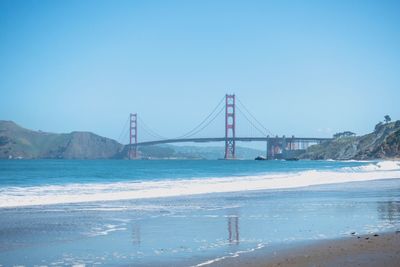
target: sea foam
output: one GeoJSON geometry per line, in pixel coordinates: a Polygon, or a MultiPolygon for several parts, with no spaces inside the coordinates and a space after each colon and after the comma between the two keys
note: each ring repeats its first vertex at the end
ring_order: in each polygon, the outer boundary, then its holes
{"type": "Polygon", "coordinates": [[[297,188],[318,185],[386,179],[400,179],[400,162],[394,161],[383,161],[352,168],[347,167],[329,171],[312,170],[297,172],[255,175],[251,176],[241,176],[210,178],[133,182],[94,183],[56,185],[49,185],[25,187],[6,187],[0,188],[0,208],[70,203],[140,199],[184,196],[201,194],[233,192],[256,190],[282,189],[297,188]]]}

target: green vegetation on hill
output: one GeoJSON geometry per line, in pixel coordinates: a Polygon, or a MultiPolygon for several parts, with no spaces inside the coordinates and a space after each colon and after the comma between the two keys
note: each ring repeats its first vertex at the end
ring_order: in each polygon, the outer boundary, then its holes
{"type": "Polygon", "coordinates": [[[31,159],[46,158],[81,159],[102,159],[115,157],[124,147],[116,141],[87,132],[74,132],[67,134],[58,134],[39,131],[34,131],[23,128],[11,121],[0,121],[0,158],[6,159],[19,158],[31,159]]]}
{"type": "Polygon", "coordinates": [[[305,153],[301,155],[301,158],[306,159],[337,159],[341,160],[356,159],[360,160],[386,158],[400,158],[400,121],[389,123],[380,123],[376,125],[375,129],[372,133],[361,136],[349,136],[337,138],[320,144],[309,147],[305,153]]]}

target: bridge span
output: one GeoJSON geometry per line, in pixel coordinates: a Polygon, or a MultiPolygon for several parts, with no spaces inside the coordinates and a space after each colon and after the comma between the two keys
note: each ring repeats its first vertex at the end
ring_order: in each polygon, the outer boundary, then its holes
{"type": "MultiPolygon", "coordinates": [[[[135,158],[140,157],[138,151],[138,147],[174,143],[185,143],[192,142],[196,143],[217,142],[225,142],[225,159],[236,159],[236,142],[266,142],[266,155],[267,159],[294,157],[311,145],[319,143],[333,139],[331,138],[299,137],[292,136],[288,137],[283,136],[279,137],[274,134],[268,135],[267,132],[269,132],[247,109],[240,100],[237,106],[235,94],[231,95],[227,94],[220,101],[214,109],[202,122],[189,132],[177,138],[165,138],[152,131],[157,140],[141,142],[138,141],[138,118],[137,114],[130,114],[130,118],[128,154],[129,158],[135,158]],[[194,136],[205,128],[219,116],[225,109],[225,135],[221,137],[211,137],[195,138],[194,136]],[[237,127],[236,114],[238,110],[244,117],[261,135],[261,137],[243,136],[237,136],[237,127]],[[225,105],[221,104],[225,101],[225,105]]],[[[142,121],[143,126],[147,125],[142,121]]]]}
{"type": "MultiPolygon", "coordinates": [[[[277,143],[281,143],[285,141],[288,143],[292,142],[293,143],[319,143],[333,139],[331,138],[324,138],[302,137],[287,137],[289,138],[283,137],[235,137],[235,141],[250,142],[255,141],[268,142],[277,143]]],[[[223,137],[208,137],[206,138],[193,138],[171,139],[157,140],[153,141],[139,142],[136,144],[132,144],[132,146],[144,146],[164,144],[175,143],[182,143],[193,142],[197,143],[214,142],[225,142],[227,138],[223,137]]]]}
{"type": "MultiPolygon", "coordinates": [[[[333,138],[325,138],[303,137],[284,137],[286,136],[278,137],[279,136],[272,137],[266,136],[268,137],[235,137],[234,142],[266,142],[266,158],[269,159],[282,158],[286,158],[293,154],[292,152],[306,149],[309,145],[318,144],[327,141],[331,140],[333,138]]],[[[136,150],[141,146],[147,146],[164,144],[179,143],[196,143],[219,142],[226,142],[226,137],[207,137],[205,138],[191,138],[169,139],[157,140],[153,141],[139,142],[135,144],[131,144],[129,148],[136,150]]]]}

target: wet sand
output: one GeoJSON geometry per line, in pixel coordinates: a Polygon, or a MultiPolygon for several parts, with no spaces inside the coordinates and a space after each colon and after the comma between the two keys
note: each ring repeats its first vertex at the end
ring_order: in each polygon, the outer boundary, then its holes
{"type": "Polygon", "coordinates": [[[221,264],[221,261],[214,266],[226,266],[233,267],[237,266],[264,267],[325,266],[329,267],[344,266],[356,266],[379,267],[383,266],[390,267],[396,267],[400,266],[400,231],[390,233],[360,236],[353,234],[347,238],[332,240],[317,241],[312,244],[303,245],[299,244],[295,246],[287,247],[276,249],[268,247],[252,254],[242,255],[240,257],[228,259],[221,264]]]}

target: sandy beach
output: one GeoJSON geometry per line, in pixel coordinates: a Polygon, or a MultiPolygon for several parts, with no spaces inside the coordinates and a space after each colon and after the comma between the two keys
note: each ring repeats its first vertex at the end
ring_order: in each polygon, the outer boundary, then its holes
{"type": "MultiPolygon", "coordinates": [[[[250,255],[241,255],[240,257],[227,259],[222,264],[224,266],[274,267],[284,267],[321,266],[325,266],[329,267],[338,266],[342,266],[393,267],[400,266],[400,231],[390,233],[365,235],[361,236],[354,233],[350,237],[336,240],[328,240],[318,241],[312,244],[286,247],[278,249],[269,248],[267,247],[250,255]]],[[[221,266],[221,261],[211,266],[221,266]]]]}
{"type": "Polygon", "coordinates": [[[271,161],[261,164],[255,161],[106,161],[57,161],[45,160],[40,162],[32,161],[0,162],[1,167],[9,170],[0,174],[2,184],[0,201],[8,196],[21,206],[10,205],[0,208],[0,266],[172,266],[177,267],[198,266],[363,266],[398,266],[400,250],[400,234],[395,232],[400,229],[400,189],[399,169],[389,171],[390,165],[385,163],[318,161],[299,161],[295,162],[271,161]],[[101,196],[108,193],[120,195],[132,190],[140,194],[137,198],[109,201],[101,196]],[[329,183],[315,185],[315,181],[326,181],[324,177],[342,177],[346,173],[355,179],[350,183],[329,183]],[[49,199],[59,195],[68,197],[60,204],[45,202],[40,205],[29,205],[29,201],[42,198],[49,199]],[[183,191],[183,195],[149,198],[149,192],[174,192],[183,191]],[[281,184],[283,179],[299,184],[299,188],[276,189],[275,185],[281,184]],[[230,176],[226,172],[235,163],[236,172],[247,174],[239,177],[230,176]],[[206,187],[212,192],[208,194],[186,194],[206,187]],[[240,191],[234,192],[218,191],[217,185],[225,190],[242,185],[240,191]],[[63,176],[55,178],[56,169],[61,167],[65,170],[63,176]],[[252,190],[258,188],[264,188],[264,181],[272,188],[265,190],[252,190]],[[83,202],[69,203],[73,195],[83,202]],[[95,201],[83,201],[88,195],[96,197],[95,201]],[[102,175],[104,168],[108,169],[107,175],[102,175]],[[304,188],[304,183],[314,184],[304,188]],[[184,178],[198,175],[190,179],[184,178]]]}

